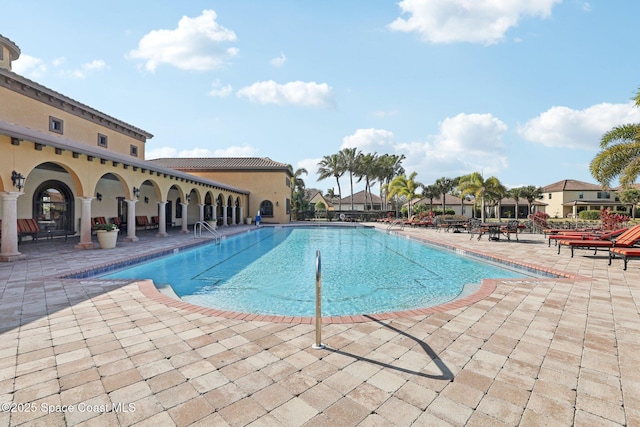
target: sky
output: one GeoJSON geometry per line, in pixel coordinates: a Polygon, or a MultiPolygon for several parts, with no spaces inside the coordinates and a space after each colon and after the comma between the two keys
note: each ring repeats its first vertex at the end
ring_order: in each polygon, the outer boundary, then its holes
{"type": "MultiPolygon", "coordinates": [[[[567,178],[594,183],[588,164],[598,152],[602,135],[616,125],[640,122],[640,110],[631,101],[640,87],[640,57],[637,53],[637,18],[640,14],[640,2],[628,0],[405,0],[401,1],[339,0],[308,1],[292,0],[193,0],[187,1],[149,0],[97,2],[77,1],[8,0],[3,3],[0,33],[19,46],[22,56],[13,63],[13,71],[91,107],[155,135],[146,142],[146,158],[175,157],[265,157],[309,171],[303,178],[307,187],[325,190],[335,187],[335,178],[317,181],[318,162],[324,157],[354,146],[363,153],[404,154],[403,168],[425,186],[444,176],[451,178],[474,172],[497,177],[507,188],[525,185],[544,186],[567,178]]],[[[344,197],[350,195],[347,176],[340,179],[344,197]]],[[[354,192],[364,188],[363,182],[355,184],[354,192]]]]}

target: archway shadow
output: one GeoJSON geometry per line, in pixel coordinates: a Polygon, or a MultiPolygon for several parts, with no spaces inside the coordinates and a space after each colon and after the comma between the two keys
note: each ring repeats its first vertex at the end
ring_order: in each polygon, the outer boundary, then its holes
{"type": "Polygon", "coordinates": [[[368,315],[363,316],[391,330],[416,342],[430,359],[434,362],[440,371],[442,375],[435,375],[400,367],[387,363],[354,354],[326,346],[325,349],[333,353],[350,357],[357,360],[373,364],[394,370],[426,378],[439,380],[454,381],[454,375],[444,362],[430,346],[423,341],[389,324],[383,322],[368,315]]]}

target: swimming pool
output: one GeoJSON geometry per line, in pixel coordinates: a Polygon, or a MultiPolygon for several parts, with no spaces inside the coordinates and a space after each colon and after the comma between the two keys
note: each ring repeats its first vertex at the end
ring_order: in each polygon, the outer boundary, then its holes
{"type": "Polygon", "coordinates": [[[220,245],[205,245],[150,262],[102,276],[111,279],[152,279],[156,285],[170,284],[177,295],[183,300],[197,305],[231,311],[284,316],[313,316],[315,312],[315,259],[317,250],[321,251],[322,267],[322,316],[370,314],[430,307],[454,300],[464,292],[465,285],[480,283],[483,278],[522,278],[525,274],[431,247],[406,238],[387,234],[369,228],[317,227],[266,227],[224,239],[220,245]]]}

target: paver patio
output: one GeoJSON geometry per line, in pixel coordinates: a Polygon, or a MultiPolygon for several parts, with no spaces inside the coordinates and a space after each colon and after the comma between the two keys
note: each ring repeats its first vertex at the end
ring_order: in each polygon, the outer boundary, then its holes
{"type": "MultiPolygon", "coordinates": [[[[27,259],[0,266],[0,425],[109,425],[334,426],[484,425],[640,426],[640,262],[631,261],[625,273],[619,259],[608,267],[606,256],[580,250],[573,259],[567,251],[558,255],[540,235],[522,234],[519,242],[470,240],[468,234],[447,233],[421,228],[405,228],[400,234],[530,264],[576,276],[572,278],[546,279],[532,278],[488,281],[489,295],[466,305],[419,314],[351,323],[332,322],[323,326],[324,350],[314,350],[315,326],[295,320],[289,323],[216,316],[186,305],[174,307],[160,295],[152,296],[146,283],[111,280],[59,278],[67,273],[193,243],[193,235],[172,234],[168,239],[141,233],[139,242],[120,242],[116,250],[73,250],[74,240],[26,242],[19,247],[27,259]]],[[[241,225],[224,230],[229,233],[249,228],[241,225]]]]}

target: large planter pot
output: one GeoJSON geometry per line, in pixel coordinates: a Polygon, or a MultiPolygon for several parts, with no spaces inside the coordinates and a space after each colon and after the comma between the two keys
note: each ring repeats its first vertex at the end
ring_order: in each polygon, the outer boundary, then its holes
{"type": "Polygon", "coordinates": [[[108,249],[115,248],[117,240],[119,230],[117,229],[111,231],[101,230],[97,230],[96,233],[97,239],[101,249],[108,249]]]}
{"type": "Polygon", "coordinates": [[[207,224],[214,230],[216,230],[217,224],[217,222],[212,220],[208,220],[210,221],[207,221],[207,224]]]}
{"type": "Polygon", "coordinates": [[[249,217],[245,218],[245,222],[248,226],[249,225],[252,223],[253,218],[252,217],[249,217]]]}

